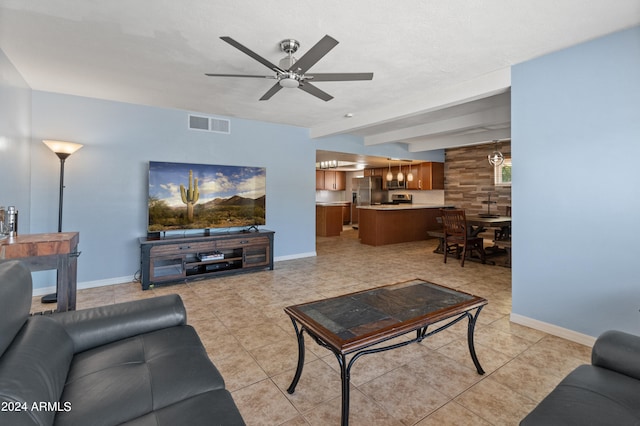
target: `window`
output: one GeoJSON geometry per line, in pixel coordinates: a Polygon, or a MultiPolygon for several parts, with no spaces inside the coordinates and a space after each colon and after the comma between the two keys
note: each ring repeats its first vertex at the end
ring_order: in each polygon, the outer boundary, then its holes
{"type": "Polygon", "coordinates": [[[511,158],[505,158],[503,163],[500,166],[494,167],[494,184],[497,186],[510,186],[511,184],[512,162],[511,158]]]}

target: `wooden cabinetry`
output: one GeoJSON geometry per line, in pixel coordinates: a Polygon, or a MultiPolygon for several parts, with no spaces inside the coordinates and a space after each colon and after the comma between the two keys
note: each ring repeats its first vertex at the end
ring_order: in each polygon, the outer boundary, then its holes
{"type": "Polygon", "coordinates": [[[337,205],[316,205],[316,235],[319,236],[326,237],[339,236],[342,230],[343,224],[343,206],[337,205]]]}
{"type": "Polygon", "coordinates": [[[143,291],[158,285],[205,278],[254,270],[273,269],[273,231],[262,230],[257,232],[239,232],[216,235],[198,235],[186,237],[161,237],[157,238],[149,237],[140,238],[141,256],[141,282],[143,291]]]}
{"type": "Polygon", "coordinates": [[[325,188],[325,172],[322,170],[316,170],[316,190],[324,190],[325,188]]]}
{"type": "Polygon", "coordinates": [[[342,171],[328,170],[316,170],[316,190],[346,190],[346,172],[342,171]]]}
{"type": "Polygon", "coordinates": [[[343,219],[343,225],[348,225],[351,221],[351,203],[347,203],[342,207],[343,219]]]}
{"type": "MultiPolygon", "coordinates": [[[[368,177],[376,176],[380,176],[382,179],[382,189],[384,190],[388,189],[387,184],[386,177],[389,170],[388,168],[372,168],[370,169],[365,169],[364,172],[363,176],[368,177]]],[[[397,173],[397,169],[394,175],[394,177],[397,173]]]]}
{"type": "Polygon", "coordinates": [[[367,177],[374,176],[378,176],[385,177],[387,172],[387,169],[383,168],[373,168],[371,169],[365,169],[364,172],[364,176],[367,177]]]}
{"type": "Polygon", "coordinates": [[[372,208],[359,208],[359,236],[361,243],[376,246],[423,240],[430,238],[428,231],[441,230],[442,225],[437,222],[440,212],[439,208],[372,208]]]}
{"type": "MultiPolygon", "coordinates": [[[[411,165],[411,169],[407,166],[402,166],[402,171],[404,175],[404,189],[411,190],[429,190],[444,189],[444,163],[434,162],[425,162],[411,165]],[[408,181],[407,179],[410,169],[414,177],[413,181],[408,181]]],[[[383,176],[382,185],[383,189],[391,189],[386,178],[389,168],[376,168],[365,170],[364,176],[383,176]]],[[[395,181],[400,170],[398,166],[391,167],[391,172],[395,181]]]]}
{"type": "MultiPolygon", "coordinates": [[[[407,183],[407,189],[428,190],[444,189],[444,163],[434,162],[424,162],[415,167],[419,170],[413,172],[414,176],[414,180],[407,183]]],[[[412,172],[414,167],[412,164],[412,172]]]]}
{"type": "Polygon", "coordinates": [[[343,225],[349,224],[351,220],[351,203],[339,203],[333,204],[328,203],[324,204],[316,204],[316,236],[339,236],[342,231],[343,225]]]}

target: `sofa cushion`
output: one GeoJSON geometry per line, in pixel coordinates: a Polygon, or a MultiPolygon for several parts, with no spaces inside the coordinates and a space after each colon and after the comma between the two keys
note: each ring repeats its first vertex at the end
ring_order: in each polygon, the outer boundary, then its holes
{"type": "Polygon", "coordinates": [[[165,328],[186,324],[186,310],[180,297],[176,294],[170,294],[146,299],[101,306],[88,309],[58,313],[51,318],[62,324],[74,343],[74,352],[80,352],[133,336],[165,328]]]}
{"type": "Polygon", "coordinates": [[[619,425],[640,425],[640,381],[625,375],[606,369],[589,365],[582,365],[573,371],[522,421],[520,425],[619,425]]]}
{"type": "Polygon", "coordinates": [[[22,327],[29,315],[31,304],[32,284],[30,271],[24,265],[17,261],[0,262],[0,272],[2,291],[2,297],[0,297],[0,357],[10,344],[15,336],[22,327]]]}
{"type": "Polygon", "coordinates": [[[61,400],[74,402],[69,412],[58,412],[55,420],[57,425],[115,425],[146,416],[155,411],[177,404],[204,393],[225,388],[223,378],[209,359],[194,329],[190,326],[177,326],[133,337],[76,354],[71,365],[61,400]]]}
{"type": "Polygon", "coordinates": [[[13,412],[2,412],[2,424],[13,425],[51,425],[54,418],[56,407],[45,407],[41,411],[39,403],[56,403],[60,399],[69,367],[73,356],[73,345],[70,338],[60,325],[47,316],[32,316],[27,322],[0,359],[0,401],[20,404],[27,411],[13,412]]]}

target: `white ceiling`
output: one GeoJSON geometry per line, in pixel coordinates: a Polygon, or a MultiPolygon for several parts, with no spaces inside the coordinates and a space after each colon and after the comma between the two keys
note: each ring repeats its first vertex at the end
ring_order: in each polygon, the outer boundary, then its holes
{"type": "Polygon", "coordinates": [[[640,0],[396,0],[333,0],[288,2],[265,0],[0,0],[0,47],[33,89],[299,126],[310,128],[312,138],[347,132],[364,136],[366,145],[405,141],[413,152],[510,138],[510,66],[605,34],[640,24],[640,0]],[[308,72],[374,72],[373,81],[339,82],[317,82],[318,87],[336,97],[327,103],[300,90],[283,89],[267,102],[258,100],[275,82],[267,79],[206,77],[203,73],[271,74],[265,66],[219,39],[227,35],[275,64],[285,55],[279,51],[279,41],[290,37],[300,41],[299,58],[327,33],[341,42],[308,72]]]}

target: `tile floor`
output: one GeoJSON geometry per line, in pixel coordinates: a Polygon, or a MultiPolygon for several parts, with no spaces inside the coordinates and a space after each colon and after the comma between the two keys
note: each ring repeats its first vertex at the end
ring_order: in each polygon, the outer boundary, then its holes
{"type": "MultiPolygon", "coordinates": [[[[181,294],[188,311],[188,320],[197,330],[211,358],[222,374],[244,418],[248,425],[338,425],[340,421],[340,380],[337,360],[329,351],[318,346],[307,337],[306,365],[295,393],[290,396],[286,391],[296,367],[297,349],[293,327],[282,308],[291,305],[415,278],[420,278],[486,297],[489,302],[479,316],[475,336],[477,354],[486,374],[478,375],[470,358],[466,342],[466,325],[461,323],[418,344],[360,358],[352,369],[350,425],[515,425],[575,366],[589,362],[590,348],[511,323],[511,269],[469,262],[462,269],[454,258],[444,265],[442,256],[432,253],[436,245],[435,240],[376,247],[360,245],[356,231],[348,230],[340,237],[317,239],[317,257],[277,262],[274,270],[212,279],[142,291],[138,282],[78,291],[78,309],[171,293],[181,294]]],[[[49,310],[52,305],[40,305],[39,298],[34,298],[33,311],[49,310]]]]}

